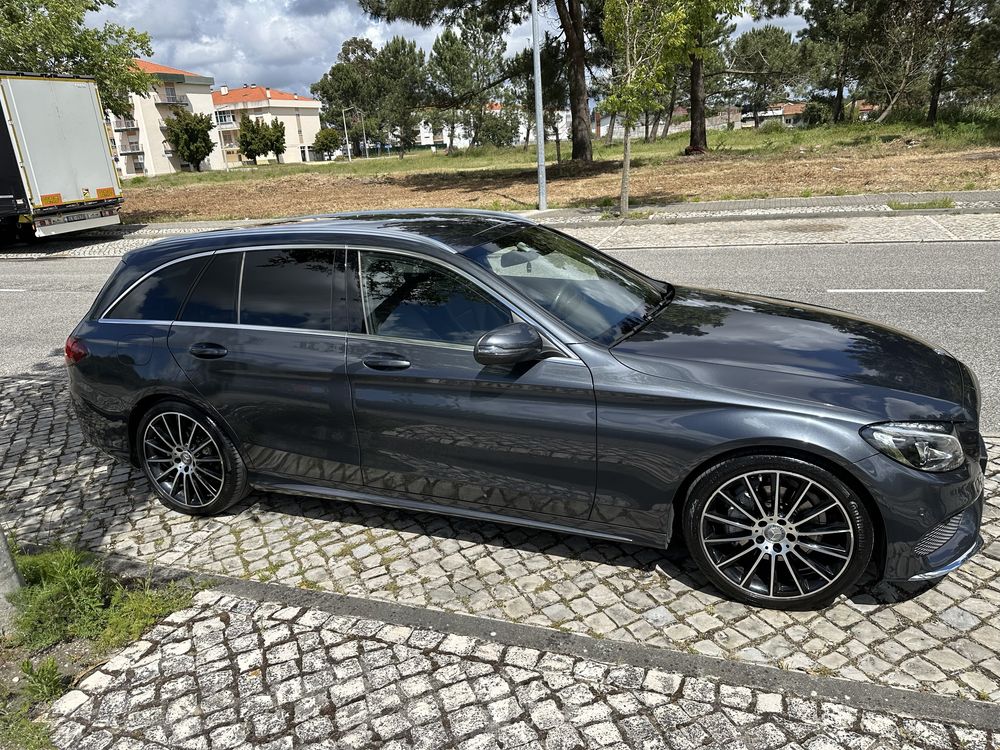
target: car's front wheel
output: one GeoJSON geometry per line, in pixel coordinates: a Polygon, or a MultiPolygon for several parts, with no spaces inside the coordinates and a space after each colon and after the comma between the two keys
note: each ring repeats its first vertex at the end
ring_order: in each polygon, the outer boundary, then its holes
{"type": "Polygon", "coordinates": [[[854,491],[828,470],[805,461],[777,455],[752,455],[726,459],[705,472],[693,483],[683,510],[683,528],[690,553],[704,574],[728,596],[751,605],[783,609],[806,609],[825,604],[857,581],[869,563],[874,544],[874,528],[864,503],[854,491]]]}
{"type": "Polygon", "coordinates": [[[244,462],[233,444],[211,419],[197,410],[181,402],[168,401],[159,403],[143,416],[137,431],[138,451],[141,465],[152,487],[161,501],[172,509],[192,515],[209,515],[220,512],[244,497],[248,490],[247,473],[244,462]]]}

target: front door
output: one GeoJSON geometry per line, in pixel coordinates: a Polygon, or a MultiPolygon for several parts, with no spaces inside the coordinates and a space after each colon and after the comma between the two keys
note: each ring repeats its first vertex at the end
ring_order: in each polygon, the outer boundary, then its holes
{"type": "Polygon", "coordinates": [[[168,337],[171,351],[199,394],[213,405],[240,438],[245,457],[255,471],[322,482],[360,482],[360,467],[346,372],[346,307],[343,300],[343,251],[333,249],[280,248],[216,254],[192,290],[168,337]]]}
{"type": "Polygon", "coordinates": [[[365,249],[359,256],[349,251],[348,285],[353,284],[364,331],[349,336],[347,358],[365,483],[374,489],[405,493],[451,505],[484,508],[501,513],[587,518],[593,503],[596,479],[596,410],[591,372],[582,362],[563,356],[515,366],[483,367],[473,357],[474,344],[484,333],[512,321],[512,311],[469,279],[428,259],[365,249]]]}

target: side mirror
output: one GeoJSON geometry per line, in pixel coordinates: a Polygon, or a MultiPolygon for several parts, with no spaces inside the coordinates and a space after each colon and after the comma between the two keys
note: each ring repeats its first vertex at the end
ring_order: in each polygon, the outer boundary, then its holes
{"type": "Polygon", "coordinates": [[[484,365],[513,364],[538,358],[543,349],[543,342],[538,330],[524,323],[511,323],[484,334],[477,343],[474,350],[474,357],[477,362],[484,365]]]}

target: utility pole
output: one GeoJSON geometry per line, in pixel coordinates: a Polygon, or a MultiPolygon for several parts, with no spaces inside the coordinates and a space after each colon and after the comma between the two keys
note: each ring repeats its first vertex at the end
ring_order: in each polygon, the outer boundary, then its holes
{"type": "Polygon", "coordinates": [[[531,0],[532,34],[534,86],[536,143],[538,182],[538,210],[546,210],[547,206],[544,135],[540,55],[539,28],[537,0],[531,0]]]}
{"type": "Polygon", "coordinates": [[[345,141],[345,146],[349,162],[353,161],[352,160],[351,155],[351,145],[349,140],[348,131],[346,123],[346,114],[347,108],[342,109],[342,117],[345,141]]]}

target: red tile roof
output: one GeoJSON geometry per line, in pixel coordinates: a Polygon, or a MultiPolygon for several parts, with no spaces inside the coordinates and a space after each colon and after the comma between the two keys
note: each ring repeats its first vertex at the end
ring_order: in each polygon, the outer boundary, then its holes
{"type": "MultiPolygon", "coordinates": [[[[213,101],[215,105],[249,102],[264,101],[268,98],[266,88],[261,86],[250,86],[229,89],[228,93],[224,95],[219,91],[213,91],[213,101]]],[[[310,97],[298,95],[273,88],[270,88],[270,100],[286,100],[315,101],[310,97]]]]}
{"type": "Polygon", "coordinates": [[[803,113],[806,107],[805,103],[787,103],[783,105],[783,115],[786,116],[798,115],[803,113]]]}
{"type": "Polygon", "coordinates": [[[134,59],[135,64],[143,71],[150,74],[163,73],[199,77],[204,77],[200,74],[163,65],[150,61],[139,59],[134,59]]]}

